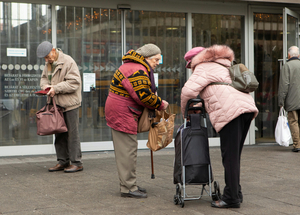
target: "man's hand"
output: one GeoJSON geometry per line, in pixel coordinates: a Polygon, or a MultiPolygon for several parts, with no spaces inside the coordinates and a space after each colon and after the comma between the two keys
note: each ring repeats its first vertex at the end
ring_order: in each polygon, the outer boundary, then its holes
{"type": "Polygon", "coordinates": [[[52,86],[47,94],[48,96],[53,97],[54,97],[55,93],[55,91],[53,87],[52,86]]]}

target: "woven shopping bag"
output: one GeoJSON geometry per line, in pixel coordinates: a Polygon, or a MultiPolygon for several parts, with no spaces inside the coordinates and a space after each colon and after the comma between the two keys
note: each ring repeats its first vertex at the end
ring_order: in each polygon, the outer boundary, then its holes
{"type": "Polygon", "coordinates": [[[175,117],[176,115],[171,113],[170,110],[170,106],[169,108],[169,112],[168,114],[165,110],[159,111],[156,110],[156,117],[151,120],[151,126],[149,132],[148,138],[147,147],[153,151],[157,151],[167,146],[171,143],[173,139],[174,123],[175,117]]]}

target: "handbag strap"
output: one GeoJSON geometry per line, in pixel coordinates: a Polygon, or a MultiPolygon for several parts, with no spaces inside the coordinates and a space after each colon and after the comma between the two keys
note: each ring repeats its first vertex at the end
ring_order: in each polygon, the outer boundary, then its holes
{"type": "Polygon", "coordinates": [[[52,100],[53,106],[55,110],[55,112],[58,112],[58,109],[56,104],[55,101],[54,97],[52,97],[52,100]]]}
{"type": "Polygon", "coordinates": [[[49,110],[50,100],[52,100],[52,104],[56,113],[58,110],[57,106],[56,105],[54,97],[47,96],[47,106],[46,104],[47,108],[45,109],[49,110]]]}
{"type": "Polygon", "coordinates": [[[166,121],[172,114],[171,111],[171,108],[169,104],[167,110],[168,108],[168,111],[164,110],[163,112],[167,114],[163,117],[166,121]]]}

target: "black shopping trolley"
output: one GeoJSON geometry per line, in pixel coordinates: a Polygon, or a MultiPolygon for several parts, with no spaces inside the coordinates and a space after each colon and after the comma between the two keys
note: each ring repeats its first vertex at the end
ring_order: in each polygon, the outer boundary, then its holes
{"type": "Polygon", "coordinates": [[[205,108],[203,99],[190,99],[187,103],[184,116],[184,124],[181,125],[177,132],[175,140],[175,151],[174,174],[174,184],[176,184],[176,193],[174,196],[174,205],[178,204],[182,207],[184,207],[184,201],[193,200],[198,200],[202,198],[202,196],[211,196],[214,201],[218,200],[221,196],[218,182],[213,180],[212,167],[211,169],[209,150],[205,108]],[[186,185],[202,185],[201,194],[199,195],[193,195],[189,196],[186,192],[186,185]],[[195,114],[189,114],[187,113],[192,110],[199,110],[202,112],[195,114]],[[202,103],[202,107],[189,107],[192,105],[198,103],[202,103]],[[214,181],[214,191],[212,191],[212,184],[214,181]],[[205,189],[207,184],[210,189],[205,189]]]}

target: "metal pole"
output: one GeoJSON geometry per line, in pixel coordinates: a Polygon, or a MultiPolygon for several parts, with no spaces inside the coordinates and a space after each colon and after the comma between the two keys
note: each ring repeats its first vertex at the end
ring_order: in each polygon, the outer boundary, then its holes
{"type": "Polygon", "coordinates": [[[125,14],[125,10],[121,10],[121,38],[122,50],[122,54],[123,56],[126,52],[126,32],[125,19],[126,21],[125,14]]]}

